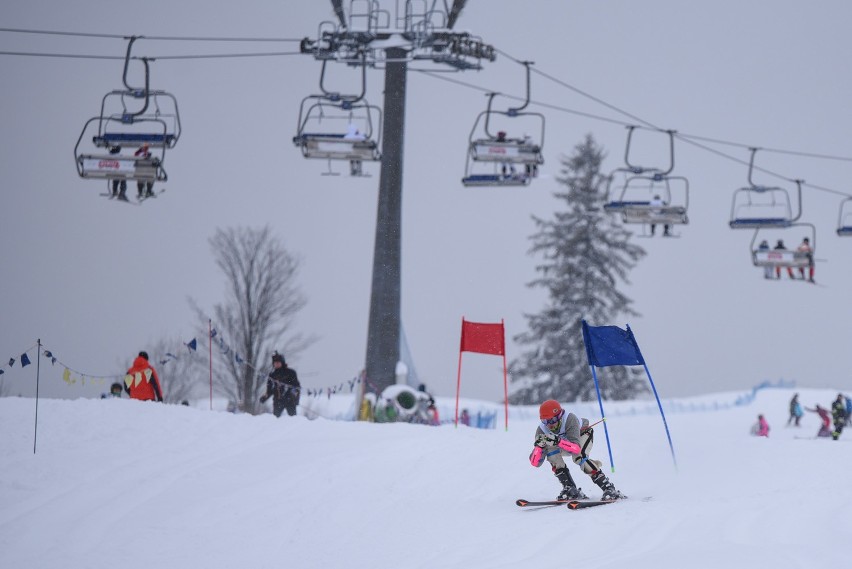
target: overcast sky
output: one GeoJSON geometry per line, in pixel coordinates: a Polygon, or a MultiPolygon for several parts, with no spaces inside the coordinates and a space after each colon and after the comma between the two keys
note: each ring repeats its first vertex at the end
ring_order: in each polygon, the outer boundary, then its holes
{"type": "MultiPolygon", "coordinates": [[[[402,243],[402,318],[418,374],[434,393],[445,396],[455,393],[461,317],[486,323],[504,319],[509,338],[526,330],[524,314],[539,312],[547,299],[542,291],[528,289],[537,259],[528,255],[533,215],[548,217],[564,204],[554,198],[560,158],[591,132],[608,153],[606,170],[624,165],[625,124],[643,122],[689,135],[753,146],[829,156],[852,156],[848,24],[852,15],[850,4],[771,0],[722,0],[685,4],[674,0],[580,2],[563,0],[526,2],[470,0],[455,27],[482,37],[502,53],[482,70],[436,76],[409,72],[406,116],[402,243]],[[531,109],[546,114],[545,162],[540,178],[527,188],[464,188],[461,184],[470,127],[485,105],[484,89],[523,97],[524,69],[510,58],[535,61],[531,109]]],[[[217,228],[270,225],[287,248],[303,260],[299,282],[309,302],[298,318],[298,329],[321,339],[291,362],[308,388],[332,387],[354,376],[364,367],[379,165],[364,165],[372,177],[324,176],[325,162],[304,159],[292,144],[301,98],[319,91],[320,64],[307,55],[154,61],[151,65],[151,88],[166,90],[178,99],[183,129],[179,144],[167,154],[167,192],[137,208],[99,198],[106,184],[77,177],[72,151],[85,121],[98,114],[102,95],[121,86],[122,61],[0,55],[0,115],[3,206],[0,210],[0,362],[18,356],[38,339],[67,365],[90,376],[120,374],[133,355],[163,337],[187,340],[196,335],[189,297],[208,313],[224,298],[225,280],[212,258],[208,240],[217,228]]],[[[850,382],[852,239],[835,236],[842,194],[852,195],[851,162],[764,151],[757,154],[757,165],[783,177],[755,172],[755,182],[793,188],[790,179],[806,179],[802,220],[816,225],[817,284],[765,281],[749,257],[750,231],[728,229],[733,191],[747,183],[747,148],[692,139],[713,150],[678,141],[675,172],[690,179],[689,225],[677,227],[678,239],[637,238],[648,254],[623,287],[642,317],[593,324],[631,324],[662,396],[748,388],[765,379],[788,379],[810,387],[850,382]]],[[[295,38],[315,35],[321,21],[333,19],[330,2],[253,0],[229,3],[147,1],[11,2],[4,3],[3,27],[120,35],[295,38]]],[[[0,33],[0,51],[124,55],[124,40],[0,33]]],[[[207,53],[298,51],[298,43],[215,43],[138,40],[134,53],[150,57],[207,53]]],[[[497,400],[503,395],[500,358],[465,354],[461,395],[497,400]]],[[[41,395],[73,397],[100,393],[102,386],[65,385],[59,366],[42,372],[41,395]]],[[[634,161],[650,165],[668,158],[665,137],[645,129],[637,134],[634,161]]],[[[20,371],[4,367],[14,393],[34,393],[34,373],[20,371]]],[[[360,88],[349,70],[330,65],[327,82],[345,92],[360,88]]],[[[383,71],[369,71],[367,98],[381,106],[383,71]]],[[[795,245],[811,230],[796,227],[765,236],[795,245]]],[[[519,356],[520,347],[509,341],[508,358],[519,356]]]]}

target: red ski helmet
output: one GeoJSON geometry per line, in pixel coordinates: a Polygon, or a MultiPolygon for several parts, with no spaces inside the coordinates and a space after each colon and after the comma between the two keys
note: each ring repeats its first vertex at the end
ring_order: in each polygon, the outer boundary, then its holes
{"type": "Polygon", "coordinates": [[[547,421],[558,417],[562,414],[563,410],[560,404],[555,400],[550,399],[542,403],[540,407],[540,419],[543,421],[547,421]]]}

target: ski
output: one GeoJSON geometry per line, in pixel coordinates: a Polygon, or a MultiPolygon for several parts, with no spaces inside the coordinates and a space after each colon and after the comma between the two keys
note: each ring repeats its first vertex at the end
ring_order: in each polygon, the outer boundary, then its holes
{"type": "Polygon", "coordinates": [[[158,189],[158,190],[149,195],[145,195],[137,197],[137,203],[141,204],[143,202],[151,198],[155,198],[165,192],[166,188],[161,188],[163,189],[158,189]]]}
{"type": "Polygon", "coordinates": [[[536,507],[553,506],[557,506],[566,504],[572,500],[559,500],[537,501],[530,501],[522,499],[516,500],[516,505],[520,507],[536,507]]]}
{"type": "Polygon", "coordinates": [[[539,507],[560,506],[564,505],[571,509],[580,509],[598,506],[616,502],[619,500],[560,500],[538,501],[530,501],[522,499],[516,500],[516,505],[520,507],[539,507]]]}
{"type": "MultiPolygon", "coordinates": [[[[583,509],[617,502],[628,501],[627,497],[614,500],[596,500],[592,499],[576,500],[558,500],[536,501],[530,501],[523,499],[516,500],[516,505],[520,507],[541,508],[566,505],[569,509],[583,509]]],[[[649,495],[645,497],[635,498],[630,501],[637,501],[646,502],[652,499],[649,495]]]]}
{"type": "Polygon", "coordinates": [[[611,504],[616,502],[620,500],[593,500],[581,501],[576,500],[566,503],[568,509],[574,510],[587,508],[610,504],[611,504]]]}

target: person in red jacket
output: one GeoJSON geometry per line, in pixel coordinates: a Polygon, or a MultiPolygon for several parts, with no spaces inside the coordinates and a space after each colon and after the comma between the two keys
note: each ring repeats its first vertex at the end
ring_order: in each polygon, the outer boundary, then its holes
{"type": "Polygon", "coordinates": [[[155,369],[150,365],[147,352],[141,351],[134,361],[132,367],[128,369],[125,378],[125,390],[129,395],[131,399],[163,401],[162,391],[158,375],[155,369]]]}

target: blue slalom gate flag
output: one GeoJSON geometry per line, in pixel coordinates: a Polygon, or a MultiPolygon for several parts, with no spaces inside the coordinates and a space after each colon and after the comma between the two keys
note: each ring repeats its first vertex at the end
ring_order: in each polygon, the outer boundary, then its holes
{"type": "MultiPolygon", "coordinates": [[[[661,403],[655,386],[647,365],[642,355],[632,331],[628,325],[625,330],[615,326],[601,326],[597,327],[589,326],[584,319],[582,325],[583,338],[597,394],[601,416],[605,418],[596,369],[616,365],[625,365],[630,366],[643,365],[659,408],[668,440],[674,464],[677,465],[673,445],[661,403]]],[[[614,467],[608,432],[607,424],[604,420],[604,428],[609,454],[611,469],[614,473],[614,467]]]]}
{"type": "Polygon", "coordinates": [[[616,326],[607,326],[591,327],[583,320],[583,337],[586,348],[589,364],[598,367],[604,367],[616,365],[644,365],[645,363],[634,336],[629,326],[624,330],[616,326]]]}

